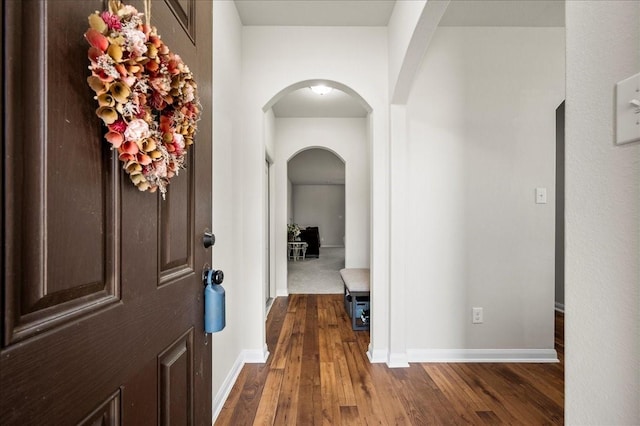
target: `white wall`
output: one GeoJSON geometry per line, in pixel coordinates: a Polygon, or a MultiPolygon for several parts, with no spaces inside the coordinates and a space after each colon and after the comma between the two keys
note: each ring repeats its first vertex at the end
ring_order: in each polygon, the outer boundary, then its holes
{"type": "Polygon", "coordinates": [[[566,156],[566,272],[565,276],[566,318],[566,423],[571,425],[604,424],[640,424],[640,239],[640,143],[622,146],[614,146],[614,84],[640,71],[640,1],[599,2],[568,1],[566,7],[567,47],[566,156]]]}
{"type": "Polygon", "coordinates": [[[225,384],[234,365],[247,343],[242,340],[243,316],[242,282],[238,276],[241,266],[238,262],[242,249],[237,243],[237,235],[242,232],[241,223],[235,219],[241,210],[238,195],[238,180],[240,157],[239,145],[241,124],[239,112],[239,104],[241,64],[241,24],[233,2],[214,2],[214,27],[213,130],[213,231],[216,236],[216,243],[213,249],[213,267],[223,270],[225,274],[226,304],[226,328],[221,332],[212,335],[211,342],[213,346],[213,385],[214,408],[222,402],[225,384]]]}
{"type": "Polygon", "coordinates": [[[426,0],[417,0],[415,1],[400,1],[395,3],[388,25],[389,49],[389,86],[392,93],[396,86],[404,60],[416,27],[427,2],[426,0]]]}
{"type": "Polygon", "coordinates": [[[330,185],[319,184],[301,185],[293,185],[294,221],[302,227],[314,226],[318,227],[320,238],[321,247],[342,247],[345,234],[345,185],[338,184],[330,185]]]}
{"type": "Polygon", "coordinates": [[[397,1],[395,5],[387,27],[389,40],[389,79],[390,99],[392,104],[401,105],[406,104],[415,76],[437,27],[449,4],[450,0],[427,1],[421,0],[397,1]]]}
{"type": "Polygon", "coordinates": [[[271,162],[275,156],[275,118],[273,110],[269,109],[264,115],[264,130],[263,134],[266,156],[271,162]]]}
{"type": "Polygon", "coordinates": [[[496,350],[494,357],[509,357],[509,349],[525,350],[514,358],[554,358],[554,218],[555,110],[564,98],[564,30],[560,28],[475,28],[447,27],[437,29],[407,102],[408,140],[406,291],[407,301],[405,305],[409,361],[437,358],[475,357],[477,349],[496,350]],[[471,325],[471,307],[484,307],[484,324],[471,325]],[[548,204],[534,204],[535,187],[547,187],[548,204]],[[464,350],[448,353],[436,350],[464,350]]]}
{"type": "MultiPolygon", "coordinates": [[[[385,28],[365,27],[245,27],[243,31],[243,68],[242,72],[243,92],[242,103],[243,135],[241,144],[243,153],[242,193],[242,221],[244,234],[241,241],[244,258],[259,259],[261,242],[255,240],[255,235],[259,235],[262,218],[262,200],[254,196],[261,193],[262,184],[261,163],[264,151],[262,132],[265,112],[280,92],[301,82],[316,79],[324,79],[338,83],[358,94],[372,111],[369,118],[369,149],[362,155],[369,155],[371,180],[371,226],[374,230],[371,248],[373,307],[377,314],[373,317],[371,334],[372,352],[387,346],[388,334],[388,308],[383,304],[376,308],[376,298],[384,302],[388,294],[388,267],[389,243],[388,98],[387,41],[385,28]]],[[[242,270],[243,281],[253,289],[247,291],[246,303],[254,313],[247,313],[245,320],[253,326],[248,329],[246,338],[252,341],[251,349],[264,341],[264,304],[260,289],[262,265],[248,265],[242,270]],[[255,334],[255,327],[263,327],[259,333],[255,334]]],[[[276,213],[275,233],[286,234],[286,213],[282,212],[280,223],[276,213]]],[[[275,250],[276,255],[286,255],[286,246],[275,250]]],[[[284,266],[280,263],[276,263],[276,274],[284,266]]],[[[282,284],[277,276],[278,285],[282,284]]]]}
{"type": "MultiPolygon", "coordinates": [[[[276,195],[276,220],[281,222],[281,231],[280,247],[275,249],[286,255],[286,199],[287,161],[299,152],[309,147],[320,147],[328,149],[341,158],[345,163],[345,267],[369,267],[370,261],[370,175],[367,152],[367,119],[361,118],[276,118],[276,159],[275,163],[276,195]]],[[[276,263],[276,280],[279,294],[286,294],[287,276],[287,264],[286,256],[282,256],[276,263]]],[[[294,209],[293,215],[298,215],[294,209]]]]}

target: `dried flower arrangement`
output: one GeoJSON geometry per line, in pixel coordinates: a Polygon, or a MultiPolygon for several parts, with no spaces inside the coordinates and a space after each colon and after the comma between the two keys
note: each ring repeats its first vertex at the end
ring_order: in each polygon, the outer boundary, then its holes
{"type": "Polygon", "coordinates": [[[164,198],[170,179],[184,166],[187,147],[193,144],[200,112],[196,83],[190,70],[178,55],[171,52],[158,34],[156,28],[150,25],[148,13],[146,24],[142,20],[143,15],[130,5],[125,5],[117,0],[110,0],[108,10],[94,13],[88,17],[90,27],[84,35],[90,46],[88,53],[92,75],[86,80],[95,93],[98,104],[96,115],[102,119],[107,128],[104,138],[116,150],[130,179],[139,190],[154,192],[158,189],[164,198]]]}

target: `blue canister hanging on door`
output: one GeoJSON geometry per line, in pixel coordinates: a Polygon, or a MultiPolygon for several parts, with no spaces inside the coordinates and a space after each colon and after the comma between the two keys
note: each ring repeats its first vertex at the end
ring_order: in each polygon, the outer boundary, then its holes
{"type": "Polygon", "coordinates": [[[204,327],[206,333],[212,333],[220,331],[226,326],[225,303],[225,290],[220,284],[223,280],[223,275],[222,271],[208,270],[205,274],[205,285],[204,303],[205,307],[204,318],[204,327]]]}

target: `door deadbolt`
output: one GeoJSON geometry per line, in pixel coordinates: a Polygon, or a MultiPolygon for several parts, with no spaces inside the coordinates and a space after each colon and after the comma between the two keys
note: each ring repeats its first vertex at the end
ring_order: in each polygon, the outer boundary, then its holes
{"type": "Polygon", "coordinates": [[[203,234],[203,239],[202,237],[203,244],[205,248],[209,248],[215,244],[215,235],[211,232],[207,230],[203,234]]]}

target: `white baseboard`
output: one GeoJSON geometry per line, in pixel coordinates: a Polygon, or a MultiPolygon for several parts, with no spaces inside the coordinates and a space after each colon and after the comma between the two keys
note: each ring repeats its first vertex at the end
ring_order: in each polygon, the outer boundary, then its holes
{"type": "Polygon", "coordinates": [[[565,307],[564,303],[555,302],[555,310],[561,312],[561,313],[565,313],[565,307]]]}
{"type": "Polygon", "coordinates": [[[267,361],[270,354],[268,350],[266,343],[262,350],[243,350],[242,354],[243,356],[244,363],[264,363],[267,361]]]}
{"type": "Polygon", "coordinates": [[[409,364],[408,357],[406,353],[391,353],[388,360],[387,364],[389,368],[408,368],[409,364]]]}
{"type": "Polygon", "coordinates": [[[386,363],[388,359],[388,351],[383,349],[383,350],[377,349],[379,350],[373,350],[370,345],[368,350],[367,352],[367,356],[369,359],[370,363],[386,363]]]}
{"type": "Polygon", "coordinates": [[[554,363],[559,362],[555,349],[411,349],[407,351],[407,357],[409,362],[418,362],[427,363],[431,362],[454,363],[486,363],[490,362],[501,363],[554,363]]]}
{"type": "Polygon", "coordinates": [[[277,289],[276,292],[276,297],[286,297],[290,294],[288,294],[288,289],[277,289]]]}
{"type": "Polygon", "coordinates": [[[229,373],[225,379],[220,389],[214,398],[212,410],[213,413],[212,424],[214,424],[222,409],[244,365],[248,363],[262,363],[266,362],[270,354],[265,343],[263,350],[243,350],[236,359],[229,373]]]}
{"type": "Polygon", "coordinates": [[[275,300],[275,298],[270,298],[265,307],[265,320],[266,320],[275,300]]]}
{"type": "Polygon", "coordinates": [[[225,379],[220,389],[213,400],[213,405],[212,409],[213,413],[212,424],[214,424],[222,409],[244,365],[243,354],[240,353],[233,365],[229,373],[225,379]]]}

